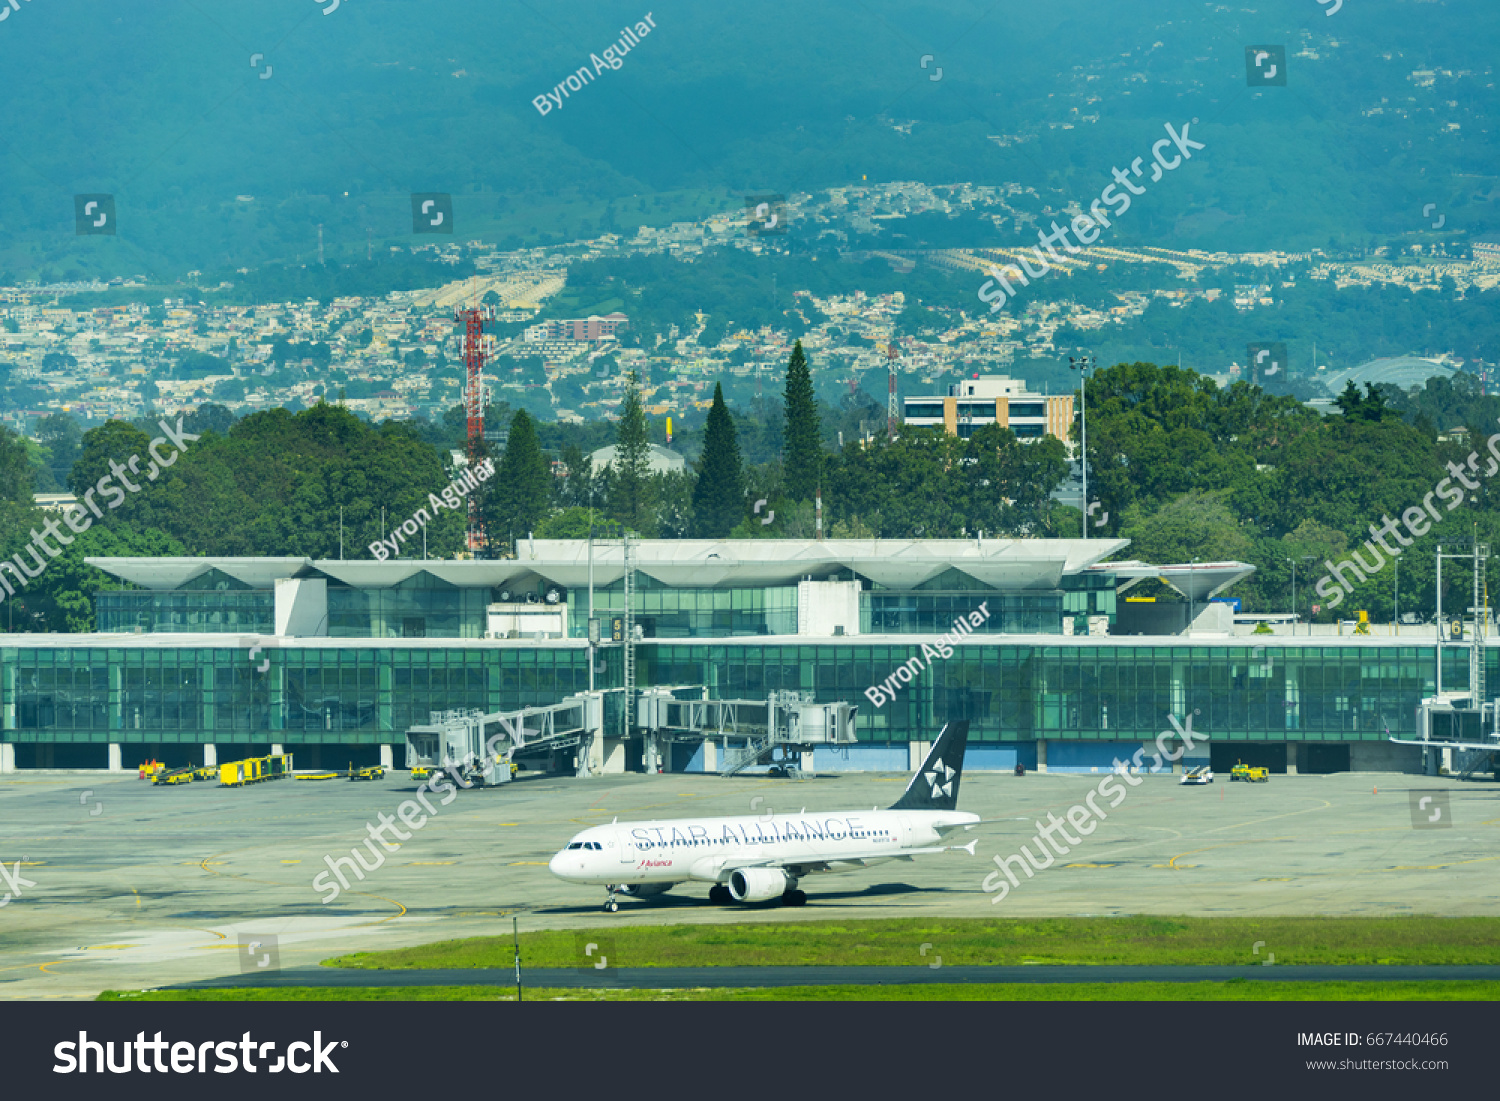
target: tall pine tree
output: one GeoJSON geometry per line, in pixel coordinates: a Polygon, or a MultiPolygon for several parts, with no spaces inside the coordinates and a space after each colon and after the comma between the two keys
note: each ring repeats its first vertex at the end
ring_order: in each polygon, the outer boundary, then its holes
{"type": "Polygon", "coordinates": [[[740,452],[735,427],[723,398],[721,383],[716,383],[712,404],[706,422],[703,450],[693,493],[694,533],[697,538],[727,538],[732,528],[744,517],[744,483],[740,452]]]}
{"type": "Polygon", "coordinates": [[[631,530],[641,534],[649,534],[654,528],[651,515],[652,493],[649,430],[642,403],[636,374],[632,372],[629,378],[617,433],[610,489],[609,505],[612,516],[631,530]]]}
{"type": "Polygon", "coordinates": [[[511,420],[506,447],[486,501],[490,505],[486,517],[488,534],[492,543],[528,536],[538,523],[549,514],[552,477],[549,464],[542,452],[533,420],[525,410],[518,410],[511,420]]]}
{"type": "Polygon", "coordinates": [[[785,404],[784,483],[787,496],[794,501],[810,500],[821,483],[822,459],[819,418],[809,368],[799,339],[795,344],[788,363],[785,387],[785,404]]]}

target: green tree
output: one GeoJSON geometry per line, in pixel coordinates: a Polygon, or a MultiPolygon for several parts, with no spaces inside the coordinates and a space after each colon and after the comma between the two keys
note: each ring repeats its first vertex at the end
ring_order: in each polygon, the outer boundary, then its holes
{"type": "Polygon", "coordinates": [[[505,450],[486,502],[489,505],[485,523],[493,538],[521,537],[532,532],[551,510],[550,499],[553,479],[548,461],[541,450],[533,420],[525,410],[519,410],[512,416],[505,450]]]}
{"type": "Polygon", "coordinates": [[[76,420],[64,413],[55,413],[42,418],[37,424],[37,439],[49,452],[48,465],[56,481],[61,484],[67,482],[73,464],[78,458],[83,437],[83,430],[76,420]]]}
{"type": "Polygon", "coordinates": [[[649,431],[636,376],[633,371],[629,378],[616,437],[616,449],[609,481],[609,509],[612,516],[640,535],[653,534],[654,526],[651,522],[652,486],[650,475],[650,458],[649,431]]]}
{"type": "Polygon", "coordinates": [[[785,386],[785,479],[787,496],[794,501],[811,499],[821,483],[822,468],[821,431],[810,371],[799,339],[795,344],[788,363],[785,386]]]}
{"type": "Polygon", "coordinates": [[[703,451],[700,460],[692,500],[694,517],[693,534],[700,538],[725,538],[743,516],[745,507],[743,471],[735,427],[724,401],[721,384],[716,383],[712,404],[706,421],[703,451]]]}
{"type": "Polygon", "coordinates": [[[24,505],[29,508],[32,503],[34,488],[34,476],[24,439],[9,429],[0,426],[0,501],[24,505]]]}
{"type": "Polygon", "coordinates": [[[1131,554],[1144,561],[1159,564],[1210,561],[1244,560],[1251,552],[1251,540],[1226,503],[1224,492],[1193,491],[1183,494],[1151,512],[1135,505],[1126,511],[1121,534],[1131,539],[1131,554]]]}

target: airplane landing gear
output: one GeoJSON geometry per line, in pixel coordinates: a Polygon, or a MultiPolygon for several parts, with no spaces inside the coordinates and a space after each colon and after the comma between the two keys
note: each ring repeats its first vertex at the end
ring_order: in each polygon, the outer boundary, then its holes
{"type": "Polygon", "coordinates": [[[711,904],[720,905],[727,905],[732,903],[733,899],[727,887],[721,884],[715,884],[710,889],[708,898],[711,904]]]}
{"type": "Polygon", "coordinates": [[[783,893],[782,900],[783,904],[787,906],[799,907],[806,904],[807,898],[805,891],[793,888],[783,893]]]}
{"type": "Polygon", "coordinates": [[[617,885],[611,884],[606,886],[607,894],[607,899],[603,906],[603,911],[611,913],[617,912],[619,908],[615,897],[617,889],[617,885]]]}

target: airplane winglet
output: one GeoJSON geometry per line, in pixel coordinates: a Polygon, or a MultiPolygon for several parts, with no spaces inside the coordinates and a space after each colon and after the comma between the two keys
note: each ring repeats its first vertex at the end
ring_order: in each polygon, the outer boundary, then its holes
{"type": "Polygon", "coordinates": [[[971,856],[977,855],[975,851],[977,843],[977,838],[970,840],[969,845],[963,846],[954,846],[967,852],[971,856]]]}

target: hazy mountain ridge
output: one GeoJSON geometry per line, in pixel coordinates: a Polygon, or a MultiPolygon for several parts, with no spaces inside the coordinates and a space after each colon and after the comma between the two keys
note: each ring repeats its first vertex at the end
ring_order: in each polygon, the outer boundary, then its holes
{"type": "Polygon", "coordinates": [[[661,215],[641,202],[658,191],[690,189],[717,193],[728,210],[749,190],[807,190],[893,179],[1034,186],[1052,209],[1088,201],[1171,123],[1200,119],[1193,135],[1208,148],[1141,199],[1113,231],[1115,242],[1240,249],[1354,244],[1423,227],[1420,209],[1429,201],[1446,215],[1445,233],[1494,231],[1491,55],[1500,12],[1482,0],[1371,0],[1327,18],[1315,3],[1270,3],[1248,13],[1188,2],[1150,8],[1124,3],[863,5],[858,12],[778,1],[724,10],[670,2],[651,7],[656,28],[623,59],[544,116],[531,103],[647,14],[643,6],[605,3],[569,12],[448,0],[409,6],[277,2],[229,12],[141,0],[122,13],[59,0],[18,10],[0,29],[12,100],[0,173],[0,275],[161,273],[316,259],[319,223],[330,261],[362,257],[366,248],[433,240],[410,235],[410,192],[453,193],[457,238],[536,240],[611,215],[626,232],[661,215]],[[75,237],[71,195],[99,191],[117,196],[119,237],[75,237]],[[1247,89],[1242,48],[1255,43],[1284,43],[1291,75],[1287,88],[1247,89]]]}

